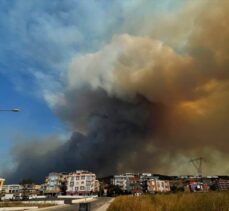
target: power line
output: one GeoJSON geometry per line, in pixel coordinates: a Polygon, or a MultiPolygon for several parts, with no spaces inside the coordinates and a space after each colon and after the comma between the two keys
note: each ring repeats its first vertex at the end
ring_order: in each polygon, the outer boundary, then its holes
{"type": "Polygon", "coordinates": [[[199,157],[197,158],[191,159],[190,161],[193,165],[197,171],[197,172],[199,176],[202,176],[202,166],[204,158],[203,157],[199,157]]]}

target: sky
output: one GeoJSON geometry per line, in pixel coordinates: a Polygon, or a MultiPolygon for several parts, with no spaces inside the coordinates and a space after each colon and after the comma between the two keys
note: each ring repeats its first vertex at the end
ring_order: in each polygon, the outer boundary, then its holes
{"type": "MultiPolygon", "coordinates": [[[[70,0],[66,1],[56,0],[51,1],[41,0],[34,0],[29,2],[25,0],[17,1],[0,0],[0,6],[1,10],[0,15],[0,36],[1,40],[0,45],[0,82],[1,86],[0,95],[0,109],[9,109],[17,107],[21,109],[21,113],[9,113],[2,112],[0,122],[2,126],[0,129],[0,136],[1,144],[0,153],[4,155],[4,159],[0,161],[1,165],[13,165],[10,153],[13,144],[14,145],[21,141],[16,136],[23,136],[27,139],[37,136],[42,137],[55,134],[62,136],[68,136],[68,129],[59,119],[52,110],[47,99],[48,92],[56,92],[64,86],[65,71],[67,70],[73,56],[87,52],[93,52],[101,46],[105,44],[112,38],[113,34],[117,34],[122,32],[126,13],[131,12],[140,4],[141,6],[141,1],[96,1],[92,0],[86,1],[80,1],[70,0]]],[[[159,8],[163,10],[167,10],[169,6],[165,3],[161,4],[155,1],[151,6],[159,8]]],[[[137,29],[128,29],[131,31],[137,29]]]]}
{"type": "Polygon", "coordinates": [[[229,20],[225,11],[229,6],[227,1],[207,0],[199,1],[183,0],[110,0],[65,0],[34,0],[30,1],[24,0],[0,0],[0,109],[21,108],[21,113],[0,112],[0,155],[0,173],[11,181],[17,181],[12,175],[18,173],[21,179],[27,176],[41,181],[29,172],[31,165],[23,165],[28,159],[42,168],[47,161],[40,178],[50,171],[63,170],[69,171],[79,167],[92,169],[102,175],[130,170],[155,171],[160,173],[183,174],[191,174],[195,171],[185,166],[190,157],[209,156],[206,166],[206,174],[229,174],[228,166],[222,169],[216,167],[219,162],[228,160],[228,152],[225,148],[229,133],[225,132],[229,114],[227,109],[228,85],[228,47],[224,42],[228,34],[226,27],[229,20]],[[148,163],[151,155],[159,165],[133,166],[140,153],[146,153],[145,162],[148,163]],[[77,151],[71,151],[75,163],[64,163],[66,151],[71,146],[77,145],[77,151]],[[106,160],[110,152],[121,158],[104,164],[104,171],[98,164],[103,156],[106,160]],[[98,156],[93,156],[93,162],[84,163],[84,157],[95,152],[95,146],[99,147],[98,156]],[[131,143],[142,147],[145,151],[126,147],[131,143]],[[117,130],[122,132],[114,140],[109,136],[117,130]],[[133,117],[137,117],[147,130],[143,130],[133,117]],[[104,149],[102,139],[111,139],[104,149]],[[119,141],[124,141],[123,150],[118,149],[119,141]],[[112,112],[120,109],[120,113],[115,118],[112,112]],[[109,116],[109,124],[103,122],[103,118],[109,116]],[[125,127],[115,127],[125,121],[125,127]],[[173,170],[177,164],[184,167],[173,170]],[[80,159],[74,155],[81,151],[80,159]],[[140,113],[151,118],[141,118],[140,113]],[[62,156],[63,160],[58,160],[58,153],[62,156]],[[98,134],[94,133],[101,130],[107,131],[98,134]],[[153,105],[148,107],[148,101],[153,105]]]}
{"type": "Polygon", "coordinates": [[[109,24],[104,18],[106,11],[106,1],[99,3],[92,1],[87,3],[83,1],[43,1],[3,1],[0,1],[1,12],[0,13],[0,35],[1,39],[0,46],[0,59],[1,109],[10,109],[16,107],[21,109],[21,113],[1,113],[1,144],[0,153],[4,155],[4,160],[1,159],[1,166],[12,162],[10,152],[12,145],[17,144],[18,140],[17,135],[24,136],[29,139],[37,135],[41,137],[56,134],[63,136],[64,133],[68,134],[68,130],[60,121],[51,109],[46,99],[46,92],[50,92],[58,90],[62,84],[61,78],[67,68],[73,54],[77,54],[84,51],[92,51],[97,46],[96,42],[104,42],[103,38],[103,34],[109,33],[105,26],[109,24]]]}

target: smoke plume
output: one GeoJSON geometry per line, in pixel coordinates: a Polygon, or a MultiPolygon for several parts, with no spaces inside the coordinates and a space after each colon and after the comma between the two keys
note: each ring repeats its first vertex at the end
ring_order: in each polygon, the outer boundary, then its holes
{"type": "MultiPolygon", "coordinates": [[[[229,45],[227,41],[229,34],[229,18],[228,14],[229,2],[225,1],[209,1],[186,8],[187,13],[181,12],[176,17],[175,29],[171,27],[167,28],[169,23],[164,20],[160,26],[151,30],[147,24],[149,34],[143,36],[127,34],[115,35],[109,43],[94,53],[86,54],[73,58],[68,71],[65,91],[49,97],[49,102],[56,114],[74,131],[69,141],[41,156],[35,156],[31,153],[16,157],[18,165],[15,171],[22,177],[31,177],[38,180],[50,171],[72,171],[76,169],[87,169],[97,172],[100,176],[127,171],[151,171],[159,173],[178,174],[194,173],[187,162],[190,157],[201,156],[206,158],[204,174],[223,174],[229,173],[228,164],[228,144],[229,132],[227,128],[229,121],[229,45]],[[183,44],[178,47],[174,46],[178,41],[174,41],[176,37],[169,39],[169,35],[177,36],[183,44]],[[188,18],[192,24],[183,32],[187,27],[181,15],[188,18]],[[161,32],[167,39],[163,41],[159,39],[161,32]],[[31,166],[36,166],[37,172],[30,171],[31,166]],[[198,12],[193,11],[198,6],[198,12]]],[[[11,179],[16,179],[12,174],[11,179]]]]}

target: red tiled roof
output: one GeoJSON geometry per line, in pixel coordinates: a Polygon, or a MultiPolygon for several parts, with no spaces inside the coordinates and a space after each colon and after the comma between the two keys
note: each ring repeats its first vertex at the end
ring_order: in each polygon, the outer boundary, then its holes
{"type": "Polygon", "coordinates": [[[137,177],[129,177],[128,179],[131,181],[139,181],[139,178],[137,177]]]}

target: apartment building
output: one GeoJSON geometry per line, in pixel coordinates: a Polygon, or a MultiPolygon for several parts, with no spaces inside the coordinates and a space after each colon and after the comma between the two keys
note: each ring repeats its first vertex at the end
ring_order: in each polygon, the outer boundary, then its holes
{"type": "Polygon", "coordinates": [[[141,173],[139,177],[140,177],[140,180],[139,180],[142,187],[143,192],[148,192],[148,187],[147,182],[151,179],[159,179],[159,177],[157,176],[155,176],[151,173],[141,173]]]}
{"type": "Polygon", "coordinates": [[[76,172],[70,173],[67,182],[67,194],[70,195],[87,195],[91,194],[96,193],[99,191],[99,182],[96,178],[96,176],[94,173],[87,171],[81,170],[77,170],[76,172]]]}
{"type": "Polygon", "coordinates": [[[113,179],[112,177],[111,183],[116,186],[118,186],[124,191],[128,191],[128,181],[130,181],[129,178],[134,178],[135,176],[135,174],[131,173],[126,173],[124,174],[118,175],[114,175],[113,179]]]}
{"type": "Polygon", "coordinates": [[[143,192],[142,187],[140,183],[140,178],[137,176],[133,176],[135,177],[127,177],[126,186],[127,192],[131,193],[132,194],[136,194],[136,195],[144,193],[143,192]]]}
{"type": "Polygon", "coordinates": [[[153,179],[149,179],[147,182],[147,188],[148,192],[152,193],[156,193],[169,192],[170,190],[170,185],[169,181],[165,180],[153,179]]]}
{"type": "Polygon", "coordinates": [[[62,190],[62,187],[65,186],[66,182],[67,182],[68,174],[64,172],[59,173],[53,172],[49,174],[47,178],[46,176],[45,184],[47,184],[43,187],[45,187],[44,194],[49,195],[56,195],[61,194],[62,190]]]}

